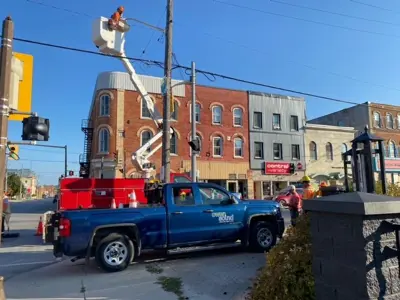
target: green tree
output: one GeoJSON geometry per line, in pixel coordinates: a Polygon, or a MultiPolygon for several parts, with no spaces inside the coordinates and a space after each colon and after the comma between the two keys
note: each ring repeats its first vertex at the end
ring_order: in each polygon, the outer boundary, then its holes
{"type": "Polygon", "coordinates": [[[7,178],[7,185],[8,189],[7,189],[10,195],[10,197],[12,197],[16,195],[19,195],[21,186],[23,186],[22,187],[21,191],[23,195],[25,192],[25,188],[21,181],[21,179],[19,175],[15,174],[9,174],[7,178]]]}

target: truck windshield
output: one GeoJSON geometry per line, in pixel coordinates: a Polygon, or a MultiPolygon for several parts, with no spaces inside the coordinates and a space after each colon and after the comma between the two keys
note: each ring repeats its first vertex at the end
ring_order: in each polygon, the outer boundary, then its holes
{"type": "Polygon", "coordinates": [[[187,178],[183,176],[175,176],[174,178],[174,182],[179,183],[189,183],[192,181],[187,178]]]}

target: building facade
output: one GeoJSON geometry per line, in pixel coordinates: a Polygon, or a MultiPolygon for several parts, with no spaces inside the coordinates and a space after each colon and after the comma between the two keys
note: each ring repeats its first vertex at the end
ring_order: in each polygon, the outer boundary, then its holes
{"type": "Polygon", "coordinates": [[[270,195],[294,182],[298,182],[305,173],[306,166],[305,161],[304,135],[305,113],[306,106],[303,98],[291,97],[286,96],[253,92],[249,92],[249,118],[250,160],[251,176],[254,183],[254,194],[256,198],[263,198],[270,195]],[[292,173],[289,166],[294,163],[294,170],[292,173]]]}
{"type": "MultiPolygon", "coordinates": [[[[105,72],[98,76],[90,110],[88,121],[83,122],[83,129],[86,133],[85,150],[81,158],[81,166],[86,164],[90,165],[90,176],[100,178],[101,170],[105,178],[140,177],[140,169],[132,163],[131,154],[137,150],[158,132],[145,104],[131,82],[128,74],[120,72],[105,72]],[[91,134],[87,133],[90,128],[91,134]]],[[[248,183],[249,156],[248,137],[248,100],[246,92],[197,85],[196,90],[196,109],[197,135],[201,142],[201,151],[197,158],[197,171],[199,180],[217,183],[234,192],[240,192],[250,197],[253,185],[248,183]]],[[[171,115],[171,125],[175,130],[176,134],[171,140],[171,172],[189,173],[191,166],[191,150],[188,144],[191,137],[191,86],[181,81],[173,80],[174,111],[171,115]]],[[[161,78],[146,76],[140,76],[145,88],[151,96],[158,111],[162,113],[161,78]]],[[[159,175],[161,164],[161,148],[150,159],[157,166],[153,176],[159,175]]],[[[160,139],[153,147],[161,143],[160,139]]]]}
{"type": "Polygon", "coordinates": [[[25,195],[28,196],[37,195],[37,191],[38,179],[36,174],[30,169],[7,169],[7,176],[14,174],[18,175],[20,178],[22,186],[25,188],[25,195]]]}
{"type": "Polygon", "coordinates": [[[351,141],[354,139],[356,131],[353,127],[345,127],[314,124],[307,124],[304,128],[305,150],[305,157],[307,169],[307,175],[311,177],[314,181],[318,182],[326,181],[326,182],[334,180],[340,183],[344,183],[344,167],[342,158],[342,154],[351,148],[351,141]]]}
{"type": "MultiPolygon", "coordinates": [[[[400,184],[400,154],[399,150],[400,140],[400,107],[378,103],[367,102],[336,112],[308,121],[309,123],[342,126],[349,126],[354,127],[357,131],[356,135],[363,132],[366,125],[370,128],[370,132],[379,137],[384,138],[385,154],[386,180],[388,181],[386,182],[400,184]]],[[[374,166],[376,172],[375,176],[378,180],[378,168],[377,170],[376,160],[374,166]]]]}

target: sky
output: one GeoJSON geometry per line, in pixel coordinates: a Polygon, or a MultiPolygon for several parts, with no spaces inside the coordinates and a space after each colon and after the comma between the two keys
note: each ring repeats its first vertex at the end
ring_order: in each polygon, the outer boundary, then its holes
{"type": "MultiPolygon", "coordinates": [[[[195,60],[197,68],[270,85],[359,103],[370,101],[395,105],[400,105],[400,76],[399,71],[400,29],[400,1],[352,0],[322,1],[314,0],[253,0],[174,0],[173,50],[180,65],[188,65],[195,60]]],[[[80,128],[82,119],[87,118],[97,74],[107,71],[125,71],[120,61],[112,58],[52,48],[15,41],[14,51],[34,55],[33,97],[32,102],[33,110],[43,117],[49,118],[51,123],[49,145],[68,145],[68,170],[79,171],[79,154],[83,151],[84,136],[80,128]]],[[[15,23],[15,37],[25,39],[89,50],[97,51],[92,41],[91,30],[94,18],[101,16],[109,17],[119,5],[125,6],[125,17],[135,18],[160,27],[165,26],[166,0],[99,0],[95,1],[27,0],[0,1],[0,17],[11,16],[15,23]]],[[[64,170],[64,150],[24,146],[20,150],[20,161],[9,161],[8,168],[31,168],[39,175],[39,184],[55,184],[64,170]]],[[[127,37],[126,52],[128,56],[163,61],[165,45],[160,32],[133,22],[133,26],[127,37]]],[[[307,115],[309,119],[345,108],[350,105],[306,96],[307,115]]],[[[297,94],[221,79],[212,81],[198,74],[198,84],[297,96],[297,94]]],[[[160,67],[134,63],[138,73],[162,77],[163,71],[160,67]]],[[[22,123],[13,121],[9,126],[9,141],[21,141],[22,123]]],[[[176,70],[173,75],[175,79],[188,79],[184,72],[176,70]]]]}

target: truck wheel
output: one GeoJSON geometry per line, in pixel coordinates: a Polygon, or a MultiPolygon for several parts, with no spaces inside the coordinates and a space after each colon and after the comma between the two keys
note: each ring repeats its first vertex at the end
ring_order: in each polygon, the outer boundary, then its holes
{"type": "Polygon", "coordinates": [[[251,226],[250,241],[250,249],[256,252],[262,252],[269,251],[276,243],[277,239],[277,235],[275,226],[271,223],[266,221],[259,221],[251,226]]]}
{"type": "Polygon", "coordinates": [[[95,258],[98,266],[107,272],[116,272],[121,271],[127,268],[133,259],[135,250],[134,249],[133,244],[127,236],[122,234],[116,233],[112,233],[102,239],[101,239],[96,248],[95,258]]]}

